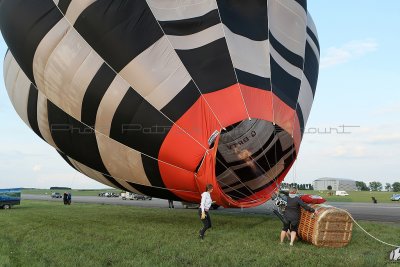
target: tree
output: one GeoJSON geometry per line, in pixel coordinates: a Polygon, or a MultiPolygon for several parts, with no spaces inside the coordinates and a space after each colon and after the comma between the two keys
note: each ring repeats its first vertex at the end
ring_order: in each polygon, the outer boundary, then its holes
{"type": "Polygon", "coordinates": [[[360,181],[356,181],[356,186],[359,191],[368,191],[370,190],[365,183],[365,182],[360,181]]]}
{"type": "Polygon", "coordinates": [[[396,182],[392,184],[392,188],[393,192],[400,192],[400,182],[396,182]]]}
{"type": "Polygon", "coordinates": [[[371,191],[381,191],[382,189],[382,183],[375,181],[369,183],[369,187],[371,188],[371,191]]]}
{"type": "Polygon", "coordinates": [[[312,184],[304,184],[304,189],[307,190],[313,190],[313,188],[312,184]]]}
{"type": "Polygon", "coordinates": [[[386,191],[390,191],[391,189],[391,184],[390,183],[386,183],[385,188],[386,191]]]}
{"type": "Polygon", "coordinates": [[[332,190],[332,186],[330,185],[328,185],[327,188],[329,192],[328,191],[328,196],[332,196],[333,195],[332,190]]]}
{"type": "Polygon", "coordinates": [[[289,184],[287,183],[281,183],[280,188],[283,189],[288,189],[289,188],[289,184]]]}

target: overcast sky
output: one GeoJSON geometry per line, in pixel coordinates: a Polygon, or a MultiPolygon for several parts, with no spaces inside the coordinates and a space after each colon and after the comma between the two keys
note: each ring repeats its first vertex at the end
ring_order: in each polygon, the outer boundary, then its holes
{"type": "MultiPolygon", "coordinates": [[[[315,178],[328,177],[350,178],[367,182],[376,180],[382,183],[400,181],[400,63],[399,45],[400,41],[400,1],[396,0],[341,0],[331,1],[309,0],[308,7],[318,29],[321,49],[321,64],[317,92],[297,162],[284,181],[310,184],[315,178]]],[[[68,166],[54,150],[31,131],[16,114],[7,95],[1,71],[0,81],[0,188],[15,187],[26,187],[47,188],[51,186],[66,186],[74,188],[105,188],[105,186],[85,177],[68,166]]],[[[7,49],[4,41],[0,35],[0,55],[4,55],[7,49]]],[[[0,66],[3,66],[3,56],[1,56],[0,66]]]]}

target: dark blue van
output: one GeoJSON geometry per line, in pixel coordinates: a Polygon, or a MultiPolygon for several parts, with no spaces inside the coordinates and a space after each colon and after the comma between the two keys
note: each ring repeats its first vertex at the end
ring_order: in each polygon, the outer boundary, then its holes
{"type": "Polygon", "coordinates": [[[12,207],[14,205],[19,205],[21,200],[21,189],[19,188],[14,188],[12,189],[0,189],[0,208],[3,209],[8,209],[12,207]]]}

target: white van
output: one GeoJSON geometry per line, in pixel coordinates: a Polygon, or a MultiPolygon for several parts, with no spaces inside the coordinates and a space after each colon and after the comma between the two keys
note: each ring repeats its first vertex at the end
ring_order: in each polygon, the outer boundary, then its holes
{"type": "Polygon", "coordinates": [[[349,194],[345,191],[336,191],[336,196],[348,196],[349,194]]]}
{"type": "Polygon", "coordinates": [[[134,200],[134,198],[135,194],[130,192],[124,192],[120,194],[120,195],[123,201],[124,200],[134,200]]]}

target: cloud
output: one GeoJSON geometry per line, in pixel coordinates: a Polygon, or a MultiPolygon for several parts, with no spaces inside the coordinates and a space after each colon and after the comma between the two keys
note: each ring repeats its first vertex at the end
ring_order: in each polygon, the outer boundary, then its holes
{"type": "Polygon", "coordinates": [[[389,104],[387,104],[378,108],[374,109],[371,111],[371,115],[375,116],[392,115],[396,115],[400,113],[400,101],[389,104]]]}
{"type": "Polygon", "coordinates": [[[37,164],[35,165],[34,165],[32,169],[34,172],[38,172],[41,171],[42,167],[41,165],[37,164]]]}
{"type": "Polygon", "coordinates": [[[381,134],[372,136],[368,141],[368,143],[375,144],[399,144],[400,142],[400,134],[396,133],[389,133],[385,134],[381,134]]]}
{"type": "Polygon", "coordinates": [[[344,146],[340,145],[333,148],[328,151],[325,151],[324,156],[327,156],[337,158],[364,158],[368,156],[366,147],[362,145],[352,146],[344,146]]]}
{"type": "Polygon", "coordinates": [[[345,44],[340,47],[331,47],[327,49],[326,55],[321,58],[321,68],[326,68],[331,67],[337,65],[346,63],[354,59],[359,58],[369,53],[376,51],[378,47],[378,43],[374,40],[370,39],[364,40],[358,40],[349,42],[345,44]]]}

